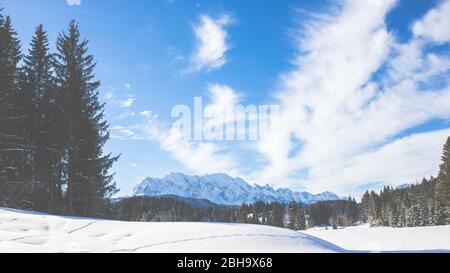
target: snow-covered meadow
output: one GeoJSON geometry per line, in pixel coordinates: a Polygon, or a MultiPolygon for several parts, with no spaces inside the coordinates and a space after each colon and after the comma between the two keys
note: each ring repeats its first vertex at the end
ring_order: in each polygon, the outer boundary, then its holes
{"type": "Polygon", "coordinates": [[[302,232],[322,239],[337,245],[349,251],[392,252],[450,252],[450,226],[414,227],[402,228],[380,227],[370,228],[368,224],[355,226],[334,230],[330,228],[315,228],[302,232]]]}
{"type": "Polygon", "coordinates": [[[181,252],[185,253],[194,252],[260,252],[341,252],[343,249],[315,237],[285,229],[256,225],[201,223],[159,223],[125,222],[52,216],[7,209],[0,209],[0,252],[181,252]]]}
{"type": "Polygon", "coordinates": [[[312,229],[302,233],[284,229],[259,225],[206,223],[156,223],[126,222],[70,217],[64,217],[7,209],[0,209],[0,252],[181,252],[185,253],[206,252],[220,253],[225,252],[239,253],[306,252],[383,251],[399,251],[403,252],[414,251],[450,251],[450,226],[396,229],[386,228],[369,228],[365,226],[360,226],[337,230],[312,229]]]}

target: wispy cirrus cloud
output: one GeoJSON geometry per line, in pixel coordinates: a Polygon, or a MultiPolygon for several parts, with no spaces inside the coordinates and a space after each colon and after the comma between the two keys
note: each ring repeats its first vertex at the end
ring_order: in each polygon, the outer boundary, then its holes
{"type": "Polygon", "coordinates": [[[66,3],[71,6],[80,6],[81,4],[81,0],[66,0],[66,3]]]}
{"type": "MultiPolygon", "coordinates": [[[[176,126],[164,127],[159,126],[157,129],[153,128],[149,128],[151,132],[158,132],[158,134],[153,134],[153,138],[159,141],[162,149],[170,153],[172,157],[182,163],[185,168],[195,173],[227,173],[231,175],[239,175],[237,160],[224,143],[202,142],[192,140],[192,135],[186,135],[182,129],[176,126]]],[[[222,125],[225,117],[220,114],[227,107],[232,107],[239,103],[241,99],[241,95],[229,86],[213,83],[208,85],[208,90],[209,103],[204,106],[205,113],[209,112],[213,115],[204,115],[204,127],[222,125]]]]}
{"type": "MultiPolygon", "coordinates": [[[[381,185],[399,185],[404,183],[408,183],[420,182],[422,177],[428,177],[430,174],[436,176],[438,172],[438,163],[440,160],[443,144],[450,135],[450,129],[444,129],[430,132],[413,134],[393,141],[386,145],[381,146],[379,149],[370,150],[359,154],[349,159],[346,165],[338,165],[339,169],[332,166],[329,168],[323,168],[323,171],[316,170],[313,174],[317,179],[316,183],[320,184],[320,187],[335,189],[352,189],[354,193],[356,188],[360,187],[364,191],[364,183],[378,183],[381,185]],[[338,180],[340,185],[335,185],[338,180]]],[[[360,196],[363,192],[357,192],[360,196]]]]}
{"type": "MultiPolygon", "coordinates": [[[[136,115],[134,121],[126,125],[114,126],[110,129],[112,138],[120,140],[142,140],[146,139],[158,142],[162,150],[168,153],[174,159],[180,162],[186,169],[195,173],[209,173],[224,172],[233,175],[238,175],[237,159],[230,153],[226,145],[209,142],[194,141],[191,134],[187,134],[183,129],[178,126],[164,123],[160,121],[159,117],[150,110],[145,110],[136,115]]],[[[207,94],[210,101],[204,107],[205,111],[216,107],[223,108],[235,105],[240,102],[240,94],[227,85],[221,85],[216,83],[208,84],[207,94]]],[[[204,126],[214,126],[219,124],[223,125],[223,116],[212,115],[208,117],[204,117],[204,126]]],[[[217,113],[217,111],[211,111],[211,113],[217,113]]]]}
{"type": "Polygon", "coordinates": [[[119,104],[121,108],[128,108],[132,107],[135,100],[135,97],[131,95],[128,96],[128,97],[124,99],[119,101],[119,104]]]}
{"type": "Polygon", "coordinates": [[[220,16],[215,18],[204,14],[199,16],[199,23],[192,26],[196,37],[197,43],[193,54],[191,57],[191,64],[187,71],[190,72],[197,72],[202,70],[209,71],[218,69],[225,65],[227,61],[226,53],[230,48],[228,41],[229,35],[226,28],[236,20],[228,14],[223,14],[220,16]]]}
{"type": "Polygon", "coordinates": [[[428,12],[425,17],[421,20],[416,22],[413,26],[413,34],[417,37],[421,37],[430,39],[435,42],[440,43],[444,43],[450,41],[450,27],[448,27],[450,24],[450,1],[444,1],[439,7],[428,12]]]}
{"type": "Polygon", "coordinates": [[[105,93],[104,98],[110,105],[121,108],[131,108],[133,105],[136,99],[134,95],[128,95],[125,97],[120,97],[116,95],[113,91],[109,91],[105,93]]]}
{"type": "Polygon", "coordinates": [[[111,138],[117,140],[146,140],[155,138],[162,132],[163,128],[159,120],[159,116],[151,111],[149,110],[145,110],[138,113],[132,112],[130,113],[126,112],[120,115],[116,118],[117,124],[110,126],[111,138]],[[126,123],[121,121],[126,118],[126,123]],[[123,114],[123,118],[121,117],[123,114]]]}
{"type": "Polygon", "coordinates": [[[385,21],[386,14],[397,4],[395,0],[365,1],[348,0],[336,7],[329,13],[313,17],[310,21],[302,22],[298,38],[298,56],[294,61],[296,69],[281,76],[281,87],[276,96],[281,105],[281,130],[268,135],[258,144],[257,149],[270,163],[253,174],[256,179],[281,184],[301,184],[313,191],[328,189],[341,193],[353,191],[360,183],[380,182],[391,184],[411,182],[423,176],[434,174],[438,161],[438,156],[425,168],[418,168],[408,171],[407,159],[413,150],[415,165],[430,158],[430,153],[439,154],[443,141],[442,137],[427,137],[433,145],[421,145],[423,138],[413,134],[399,145],[396,138],[405,131],[437,118],[448,119],[450,114],[450,89],[448,85],[450,64],[447,53],[426,51],[427,46],[434,43],[448,43],[446,20],[436,19],[445,13],[449,1],[444,2],[415,23],[413,29],[415,36],[405,44],[397,43],[394,35],[388,32],[385,21]],[[307,178],[295,179],[291,175],[306,168],[307,178]],[[302,147],[293,157],[291,153],[296,142],[302,143],[302,147]],[[377,172],[366,172],[362,166],[367,163],[377,172]],[[447,82],[441,86],[434,85],[436,81],[447,82]],[[385,168],[387,163],[400,168],[385,168]],[[345,177],[342,170],[351,170],[345,177]],[[397,156],[386,156],[386,151],[397,156]],[[353,177],[349,179],[350,172],[353,177]]]}

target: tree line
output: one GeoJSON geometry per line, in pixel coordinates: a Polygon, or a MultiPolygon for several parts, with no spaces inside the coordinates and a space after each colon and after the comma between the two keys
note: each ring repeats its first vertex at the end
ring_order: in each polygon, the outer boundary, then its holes
{"type": "Polygon", "coordinates": [[[200,205],[191,203],[168,196],[156,197],[149,197],[140,196],[122,199],[112,203],[110,218],[125,221],[156,222],[230,222],[232,223],[237,222],[238,209],[236,207],[216,205],[200,205]]]}
{"type": "Polygon", "coordinates": [[[350,197],[345,200],[319,201],[311,205],[307,205],[293,201],[285,204],[278,202],[270,202],[258,201],[253,204],[244,204],[239,207],[237,220],[241,223],[260,224],[288,228],[294,230],[304,230],[309,227],[320,226],[331,226],[335,228],[339,226],[345,226],[352,225],[359,220],[359,213],[357,201],[350,197]]]}
{"type": "Polygon", "coordinates": [[[402,188],[395,189],[391,187],[386,187],[378,194],[373,191],[367,191],[363,196],[361,202],[361,217],[364,222],[368,222],[372,226],[410,227],[419,226],[429,226],[450,224],[450,136],[445,143],[438,177],[432,177],[429,179],[423,179],[421,183],[402,188]]]}
{"type": "Polygon", "coordinates": [[[293,201],[285,204],[278,202],[270,202],[258,201],[252,204],[243,204],[240,206],[231,206],[219,205],[211,203],[206,205],[200,205],[178,198],[169,196],[151,197],[140,196],[138,197],[131,197],[118,200],[112,203],[109,218],[124,221],[161,222],[210,222],[241,223],[266,225],[297,230],[304,230],[308,227],[312,227],[317,225],[332,226],[336,228],[340,226],[353,225],[358,219],[358,208],[355,199],[328,201],[321,201],[311,205],[307,205],[299,203],[293,201]],[[334,223],[332,219],[336,219],[334,223]]]}
{"type": "Polygon", "coordinates": [[[68,30],[59,33],[56,43],[56,52],[51,52],[48,36],[42,25],[37,26],[27,53],[22,55],[21,44],[13,27],[9,16],[3,16],[0,8],[0,206],[21,208],[53,213],[83,216],[103,216],[108,209],[110,196],[118,191],[109,170],[118,157],[103,153],[103,146],[109,138],[108,124],[104,119],[104,105],[99,102],[99,92],[100,82],[96,80],[94,72],[96,64],[93,56],[88,53],[88,41],[82,38],[77,23],[71,20],[68,30]]]}
{"type": "Polygon", "coordinates": [[[321,201],[315,203],[307,207],[308,219],[308,227],[321,226],[330,226],[335,229],[338,227],[350,226],[355,224],[356,222],[360,221],[360,215],[359,208],[358,204],[354,198],[348,196],[348,199],[343,200],[321,201]]]}
{"type": "MultiPolygon", "coordinates": [[[[286,212],[286,207],[282,204],[278,202],[270,202],[258,201],[252,204],[243,204],[239,207],[238,218],[238,222],[241,223],[256,224],[269,225],[278,227],[282,227],[286,224],[284,223],[286,212]]],[[[294,201],[290,204],[296,204],[295,206],[298,207],[298,205],[294,201]]]]}

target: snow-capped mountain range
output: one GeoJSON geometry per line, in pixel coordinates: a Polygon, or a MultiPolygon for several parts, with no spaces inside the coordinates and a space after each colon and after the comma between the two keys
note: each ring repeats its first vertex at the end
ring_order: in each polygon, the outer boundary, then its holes
{"type": "Polygon", "coordinates": [[[268,185],[264,186],[255,185],[251,186],[241,178],[233,178],[226,174],[214,174],[199,176],[192,176],[179,173],[172,173],[162,178],[146,178],[133,189],[133,196],[152,196],[173,195],[190,198],[206,199],[217,204],[226,205],[240,205],[244,203],[250,204],[256,201],[264,201],[268,202],[275,201],[286,203],[294,200],[294,201],[305,204],[311,204],[318,201],[342,199],[332,192],[326,192],[318,194],[313,194],[306,192],[294,192],[289,189],[275,189],[268,185]]]}

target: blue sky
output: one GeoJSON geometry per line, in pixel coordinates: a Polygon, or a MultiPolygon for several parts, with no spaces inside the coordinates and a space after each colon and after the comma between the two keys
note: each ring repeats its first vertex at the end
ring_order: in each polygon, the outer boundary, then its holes
{"type": "Polygon", "coordinates": [[[73,17],[79,22],[82,35],[90,40],[89,49],[98,62],[96,76],[102,81],[101,98],[107,103],[106,110],[113,137],[107,145],[106,150],[123,156],[113,168],[122,194],[128,194],[137,183],[147,176],[161,176],[174,171],[196,174],[223,172],[242,177],[250,182],[315,192],[331,190],[341,194],[357,194],[371,185],[397,185],[414,182],[424,176],[436,175],[443,143],[450,134],[450,89],[448,84],[450,68],[450,1],[427,0],[269,1],[248,0],[206,1],[156,0],[152,1],[88,0],[0,0],[6,14],[10,15],[26,50],[36,25],[43,23],[52,43],[73,17]],[[170,115],[173,106],[179,104],[192,105],[194,96],[203,96],[205,103],[228,101],[233,104],[280,104],[280,128],[255,142],[192,142],[166,128],[175,120],[170,115]]]}

